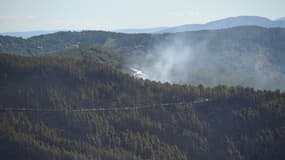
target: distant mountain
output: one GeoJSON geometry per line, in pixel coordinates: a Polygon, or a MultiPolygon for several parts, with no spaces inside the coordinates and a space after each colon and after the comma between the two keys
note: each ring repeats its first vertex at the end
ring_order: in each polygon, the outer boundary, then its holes
{"type": "Polygon", "coordinates": [[[280,17],[282,18],[277,19],[277,21],[285,21],[285,17],[280,17]]]}
{"type": "Polygon", "coordinates": [[[277,20],[271,20],[267,18],[255,16],[240,16],[236,17],[231,17],[219,20],[209,22],[205,24],[189,24],[171,27],[164,27],[160,28],[160,27],[156,28],[144,29],[129,29],[117,30],[117,32],[128,33],[172,33],[189,31],[210,30],[223,29],[235,27],[240,26],[257,26],[266,28],[270,28],[279,27],[284,28],[285,26],[285,17],[281,18],[277,20]]]}
{"type": "Polygon", "coordinates": [[[15,37],[28,38],[35,36],[42,35],[44,35],[54,33],[59,31],[57,30],[43,30],[41,31],[35,31],[19,32],[4,32],[0,33],[0,35],[11,36],[15,37]]]}
{"type": "Polygon", "coordinates": [[[157,27],[155,28],[148,28],[134,29],[136,28],[130,29],[124,29],[114,30],[114,32],[127,33],[133,33],[131,34],[136,33],[154,33],[170,28],[168,27],[157,27]]]}
{"type": "MultiPolygon", "coordinates": [[[[235,27],[240,26],[257,26],[266,28],[270,28],[279,27],[284,28],[285,26],[285,17],[282,17],[275,20],[271,20],[267,18],[263,17],[255,16],[239,16],[237,17],[231,17],[219,20],[213,21],[203,24],[188,24],[170,27],[166,27],[140,28],[133,28],[121,29],[113,30],[112,32],[126,33],[130,34],[147,33],[172,33],[189,31],[210,30],[223,29],[235,27]]],[[[35,36],[50,34],[53,33],[61,31],[59,30],[41,30],[37,31],[17,32],[0,32],[0,35],[17,37],[24,38],[29,38],[35,36]]]]}
{"type": "Polygon", "coordinates": [[[229,28],[239,26],[258,26],[267,28],[280,27],[285,27],[285,22],[281,21],[273,21],[267,18],[255,16],[240,16],[238,17],[232,17],[219,20],[206,23],[207,24],[191,24],[174,27],[159,31],[159,32],[164,33],[184,32],[185,31],[205,30],[211,30],[229,28]]]}

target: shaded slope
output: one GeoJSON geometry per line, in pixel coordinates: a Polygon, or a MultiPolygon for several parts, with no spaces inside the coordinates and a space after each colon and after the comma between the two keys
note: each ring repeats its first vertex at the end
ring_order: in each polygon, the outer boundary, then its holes
{"type": "Polygon", "coordinates": [[[249,88],[217,86],[213,88],[204,88],[201,84],[199,87],[164,84],[134,79],[111,68],[97,63],[65,58],[65,59],[50,57],[35,57],[31,58],[5,55],[0,55],[0,87],[1,107],[19,107],[23,106],[44,109],[62,109],[57,112],[17,112],[1,111],[0,122],[0,154],[3,159],[114,159],[228,159],[284,159],[285,125],[284,93],[264,91],[255,91],[249,88]],[[72,109],[105,107],[106,108],[131,106],[135,107],[138,104],[157,104],[158,107],[143,110],[90,112],[72,112],[72,109]],[[192,102],[203,98],[209,98],[208,102],[197,104],[174,104],[166,107],[158,104],[173,102],[192,102]]]}

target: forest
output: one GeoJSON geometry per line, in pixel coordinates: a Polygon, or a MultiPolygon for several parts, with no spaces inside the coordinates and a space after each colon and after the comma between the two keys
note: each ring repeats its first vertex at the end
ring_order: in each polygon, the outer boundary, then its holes
{"type": "Polygon", "coordinates": [[[126,66],[134,66],[142,70],[149,75],[148,79],[157,81],[181,84],[201,85],[212,87],[219,85],[237,86],[250,87],[263,90],[274,90],[279,89],[284,92],[285,70],[284,57],[285,43],[285,28],[265,28],[253,26],[241,26],[232,28],[217,30],[206,30],[176,33],[154,34],[127,34],[101,31],[59,32],[51,34],[37,36],[26,39],[6,36],[0,36],[0,53],[28,56],[57,56],[88,60],[92,59],[100,63],[111,63],[118,69],[124,72],[126,66]]]}
{"type": "Polygon", "coordinates": [[[79,48],[56,55],[31,56],[0,54],[0,151],[1,159],[44,159],[68,159],[72,160],[89,159],[107,160],[126,159],[164,159],[203,160],[207,159],[244,160],[256,159],[263,160],[278,160],[285,159],[285,93],[279,90],[264,90],[247,87],[219,85],[212,87],[203,85],[177,84],[139,79],[123,73],[119,69],[121,58],[108,49],[98,47],[80,46],[79,48]]]}

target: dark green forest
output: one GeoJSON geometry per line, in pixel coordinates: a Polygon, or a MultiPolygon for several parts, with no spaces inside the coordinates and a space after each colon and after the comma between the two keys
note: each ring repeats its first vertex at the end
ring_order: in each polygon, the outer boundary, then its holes
{"type": "MultiPolygon", "coordinates": [[[[92,159],[105,160],[128,159],[180,159],[203,160],[207,159],[228,160],[280,160],[285,159],[285,93],[278,90],[274,91],[260,90],[238,86],[232,87],[220,85],[215,87],[170,84],[134,78],[117,70],[112,63],[121,61],[119,56],[111,61],[108,57],[113,52],[99,47],[74,46],[71,55],[50,56],[37,56],[31,57],[15,55],[0,54],[0,159],[48,159],[92,159]],[[81,54],[81,49],[88,50],[88,59],[85,54],[81,54]],[[95,52],[97,56],[92,56],[95,52]]],[[[40,43],[39,36],[28,40],[40,43]]],[[[27,43],[22,39],[17,39],[18,43],[27,43]]],[[[128,43],[137,43],[134,39],[128,43]]],[[[56,50],[56,45],[49,51],[56,50]]]]}

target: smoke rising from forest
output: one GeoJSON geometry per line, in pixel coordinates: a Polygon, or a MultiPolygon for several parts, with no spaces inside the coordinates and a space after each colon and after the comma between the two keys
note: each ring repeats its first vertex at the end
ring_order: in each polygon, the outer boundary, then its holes
{"type": "Polygon", "coordinates": [[[132,63],[131,65],[136,67],[143,71],[146,75],[142,78],[163,82],[198,85],[202,84],[206,86],[227,85],[233,85],[235,86],[240,85],[246,87],[252,87],[258,89],[268,89],[273,90],[278,89],[285,90],[285,87],[283,83],[284,77],[279,69],[272,65],[266,54],[262,53],[257,50],[255,54],[251,54],[251,50],[247,52],[243,51],[238,52],[231,49],[218,51],[210,47],[212,42],[205,40],[193,43],[188,41],[185,37],[179,36],[174,36],[156,44],[154,48],[147,54],[140,57],[138,61],[132,63]]]}
{"type": "Polygon", "coordinates": [[[163,43],[158,45],[152,52],[152,58],[153,58],[150,63],[143,66],[142,65],[142,70],[149,76],[148,78],[152,80],[160,81],[165,82],[173,82],[173,83],[186,78],[185,76],[189,73],[191,65],[193,58],[193,54],[191,48],[178,39],[175,40],[171,42],[171,44],[167,43],[163,43]]]}

